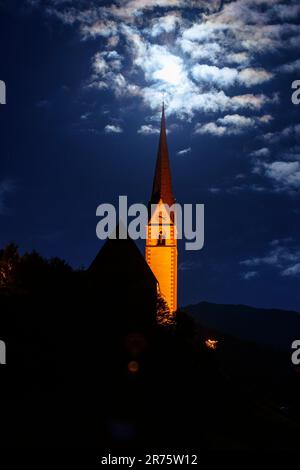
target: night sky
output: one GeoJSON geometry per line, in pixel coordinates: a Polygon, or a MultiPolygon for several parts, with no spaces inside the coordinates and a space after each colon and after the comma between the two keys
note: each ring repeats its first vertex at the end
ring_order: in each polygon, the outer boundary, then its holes
{"type": "Polygon", "coordinates": [[[102,244],[96,237],[96,208],[101,202],[116,203],[118,195],[128,195],[129,203],[148,202],[151,191],[157,149],[160,112],[163,93],[165,97],[174,191],[178,203],[205,203],[205,245],[202,251],[185,251],[183,242],[179,242],[179,305],[205,300],[220,303],[235,303],[300,310],[299,282],[300,276],[299,200],[300,196],[300,107],[291,104],[292,82],[300,77],[300,1],[260,0],[212,1],[174,0],[73,1],[51,0],[0,1],[0,79],[6,82],[8,104],[0,106],[0,247],[14,240],[23,252],[34,249],[47,257],[60,256],[74,267],[89,266],[102,244]]]}

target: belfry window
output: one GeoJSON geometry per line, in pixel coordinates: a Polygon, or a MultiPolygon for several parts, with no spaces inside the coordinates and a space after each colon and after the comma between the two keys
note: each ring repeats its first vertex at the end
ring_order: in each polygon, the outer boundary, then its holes
{"type": "Polygon", "coordinates": [[[162,231],[160,231],[158,240],[157,245],[162,246],[164,246],[166,242],[165,237],[162,231]]]}

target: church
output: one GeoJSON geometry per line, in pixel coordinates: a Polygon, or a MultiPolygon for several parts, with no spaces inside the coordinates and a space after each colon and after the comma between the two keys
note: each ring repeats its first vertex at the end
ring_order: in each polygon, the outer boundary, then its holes
{"type": "Polygon", "coordinates": [[[165,108],[163,104],[159,143],[152,192],[149,204],[149,217],[148,221],[145,258],[147,262],[158,282],[158,289],[160,294],[168,304],[169,309],[173,314],[177,309],[177,243],[175,222],[173,213],[167,210],[176,202],[173,194],[171,172],[166,129],[165,108]],[[150,209],[152,205],[156,205],[156,209],[153,213],[150,209]]]}
{"type": "MultiPolygon", "coordinates": [[[[163,105],[161,121],[161,126],[157,158],[152,191],[148,207],[148,223],[146,233],[146,250],[144,258],[133,240],[129,236],[123,240],[119,235],[119,225],[116,230],[117,235],[115,239],[108,238],[89,268],[87,273],[91,292],[98,292],[99,286],[106,292],[107,302],[104,308],[113,312],[113,322],[119,326],[122,331],[145,330],[156,323],[157,305],[157,298],[158,294],[164,299],[170,312],[174,313],[177,309],[177,244],[174,214],[168,210],[175,202],[172,186],[166,127],[165,110],[163,105]],[[117,287],[118,296],[114,295],[117,287]],[[155,211],[150,210],[154,205],[155,211]]],[[[101,298],[102,308],[106,299],[101,298]]]]}

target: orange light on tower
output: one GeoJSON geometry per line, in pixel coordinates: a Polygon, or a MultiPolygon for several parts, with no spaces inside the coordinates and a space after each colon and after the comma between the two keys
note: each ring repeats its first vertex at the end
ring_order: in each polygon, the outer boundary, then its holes
{"type": "Polygon", "coordinates": [[[146,251],[146,260],[157,280],[159,285],[159,292],[166,302],[171,313],[174,313],[177,309],[177,241],[174,214],[170,213],[167,208],[171,208],[175,202],[172,186],[167,137],[164,106],[163,105],[162,113],[160,137],[152,193],[149,203],[149,207],[156,204],[156,212],[149,214],[149,218],[147,230],[146,251]]]}

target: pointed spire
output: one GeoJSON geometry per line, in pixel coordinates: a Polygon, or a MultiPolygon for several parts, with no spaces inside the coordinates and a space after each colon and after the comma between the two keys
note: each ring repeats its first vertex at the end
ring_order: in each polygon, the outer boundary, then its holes
{"type": "Polygon", "coordinates": [[[151,199],[150,203],[158,203],[160,199],[167,204],[171,206],[175,201],[175,199],[173,195],[170,165],[167,138],[166,124],[165,113],[165,105],[163,101],[162,110],[161,126],[159,143],[156,166],[151,199]]]}

